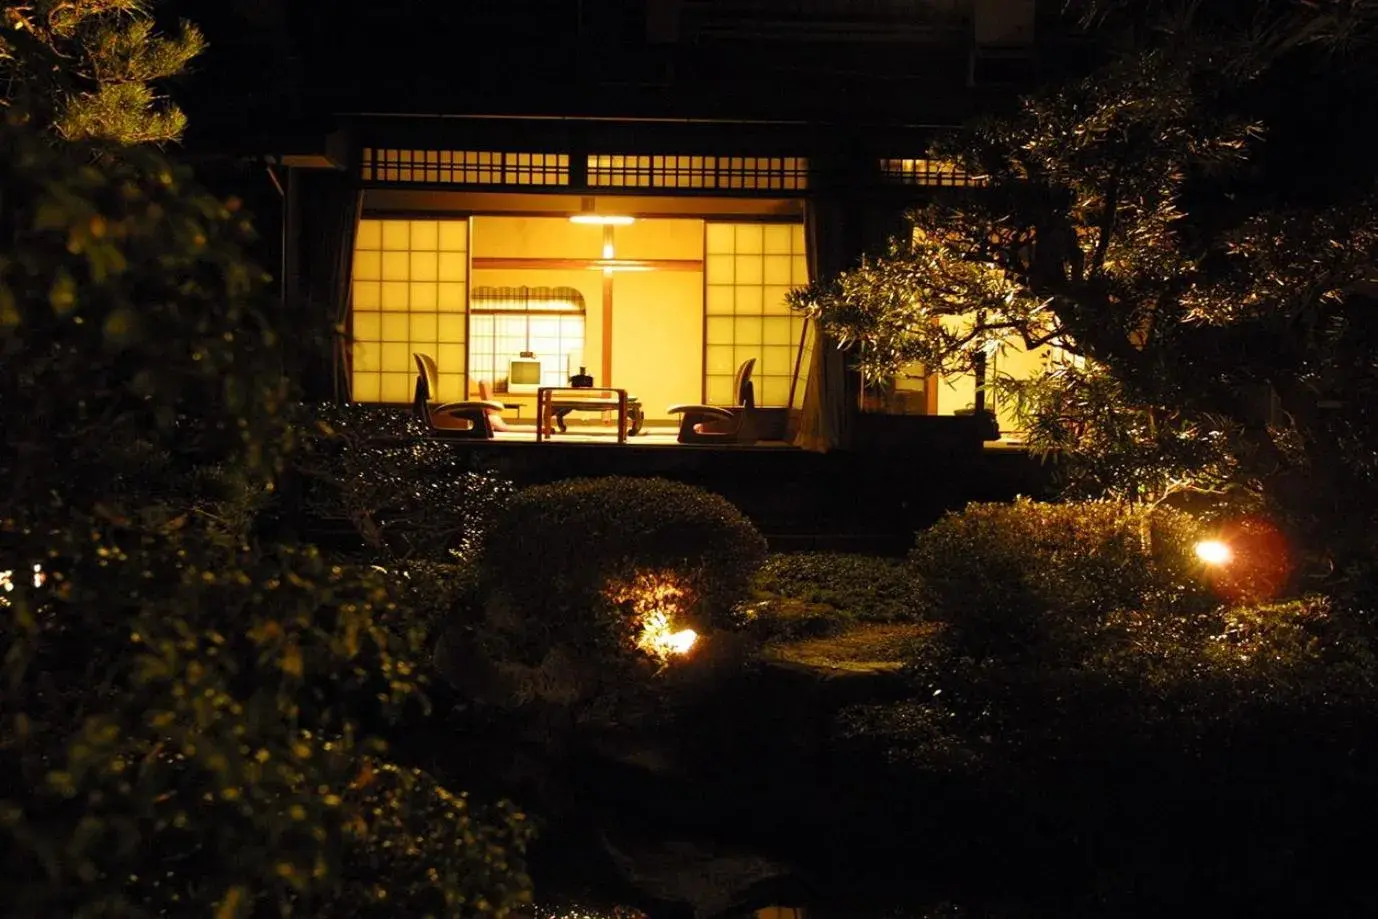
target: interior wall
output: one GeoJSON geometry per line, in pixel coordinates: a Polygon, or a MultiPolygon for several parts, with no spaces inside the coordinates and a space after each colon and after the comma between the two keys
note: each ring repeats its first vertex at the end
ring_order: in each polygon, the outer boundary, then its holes
{"type": "MultiPolygon", "coordinates": [[[[653,259],[702,260],[704,253],[704,222],[699,219],[645,219],[630,225],[614,227],[613,232],[615,257],[627,259],[653,259]]],[[[619,273],[615,279],[620,281],[625,273],[619,273]]]]}
{"type": "Polygon", "coordinates": [[[648,419],[670,419],[667,408],[676,403],[697,403],[701,397],[703,376],[703,276],[701,271],[622,272],[614,274],[613,383],[639,398],[648,419]]]}
{"type": "MultiPolygon", "coordinates": [[[[994,357],[992,382],[997,376],[1007,376],[1019,380],[1029,379],[1041,375],[1047,368],[1054,355],[1054,349],[1045,345],[1032,350],[1026,349],[1021,341],[1015,341],[998,352],[994,357]]],[[[996,409],[1001,431],[1009,433],[1023,433],[1023,426],[1016,420],[1012,402],[997,398],[996,409]]]]}
{"type": "MultiPolygon", "coordinates": [[[[1041,374],[1055,355],[1057,349],[1044,345],[1029,351],[1018,337],[1010,337],[1001,344],[987,364],[987,407],[994,406],[1000,430],[1007,435],[1022,433],[1022,427],[1015,417],[1013,403],[1000,399],[993,385],[998,377],[1008,377],[1021,381],[1041,374]]],[[[973,408],[976,381],[973,373],[943,375],[937,385],[937,414],[951,415],[959,410],[973,408]]]]}
{"type": "Polygon", "coordinates": [[[492,258],[597,259],[602,254],[603,228],[597,225],[575,224],[564,218],[550,217],[476,216],[473,220],[473,259],[492,258]]]}
{"type": "MultiPolygon", "coordinates": [[[[624,387],[639,398],[649,419],[669,419],[666,408],[673,403],[696,402],[701,398],[703,366],[703,274],[701,270],[614,271],[611,276],[613,310],[611,379],[604,379],[603,271],[597,268],[560,265],[558,260],[592,260],[604,257],[604,226],[572,224],[564,217],[481,216],[473,218],[473,257],[480,266],[483,259],[533,259],[523,267],[473,268],[472,286],[519,287],[572,287],[580,292],[586,305],[583,363],[597,384],[624,387]],[[539,260],[551,260],[551,267],[543,267],[539,260]]],[[[615,259],[703,261],[703,220],[686,219],[649,219],[611,229],[615,259]]],[[[471,393],[477,394],[478,379],[470,380],[471,393]]]]}
{"type": "MultiPolygon", "coordinates": [[[[669,419],[666,409],[672,404],[697,401],[701,398],[703,373],[703,272],[699,271],[660,270],[651,272],[615,272],[612,277],[614,310],[613,337],[613,382],[638,396],[649,419],[669,419]]],[[[653,219],[613,229],[614,253],[617,258],[702,261],[704,254],[704,223],[697,219],[653,219]]]]}
{"type": "Polygon", "coordinates": [[[975,375],[969,373],[941,375],[937,379],[937,415],[951,415],[961,410],[974,408],[975,384],[975,375]]]}

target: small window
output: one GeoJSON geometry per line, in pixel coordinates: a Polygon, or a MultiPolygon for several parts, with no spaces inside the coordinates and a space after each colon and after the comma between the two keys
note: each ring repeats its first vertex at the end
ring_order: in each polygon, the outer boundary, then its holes
{"type": "Polygon", "coordinates": [[[682,189],[794,191],[808,188],[808,159],[801,157],[731,157],[668,155],[625,155],[595,154],[588,157],[587,166],[589,187],[604,187],[682,189]]]}
{"type": "Polygon", "coordinates": [[[965,187],[985,184],[981,179],[972,176],[955,163],[928,159],[881,159],[879,163],[881,172],[887,181],[902,184],[932,187],[965,187]]]}
{"type": "Polygon", "coordinates": [[[550,152],[504,152],[365,148],[361,151],[360,178],[367,182],[439,185],[560,186],[569,185],[569,155],[550,152]]]}
{"type": "Polygon", "coordinates": [[[484,287],[474,287],[470,298],[470,374],[473,381],[491,381],[496,392],[506,392],[514,384],[524,391],[534,385],[563,386],[582,363],[585,335],[585,302],[579,290],[568,287],[484,287]],[[515,372],[521,379],[512,379],[515,372]]]}

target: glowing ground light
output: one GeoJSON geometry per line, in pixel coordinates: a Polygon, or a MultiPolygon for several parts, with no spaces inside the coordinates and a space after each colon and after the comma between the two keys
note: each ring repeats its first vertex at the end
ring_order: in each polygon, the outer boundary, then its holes
{"type": "Polygon", "coordinates": [[[691,650],[697,640],[697,633],[691,629],[683,629],[668,636],[667,643],[673,653],[680,654],[686,654],[691,650]]]}
{"type": "Polygon", "coordinates": [[[698,637],[697,633],[691,629],[671,631],[672,627],[669,619],[664,612],[656,611],[649,614],[644,618],[641,632],[636,641],[637,646],[649,655],[663,661],[672,656],[687,654],[694,646],[698,637]]]}
{"type": "Polygon", "coordinates": [[[1229,563],[1233,557],[1233,552],[1227,544],[1218,540],[1204,540],[1196,544],[1195,553],[1202,562],[1211,565],[1223,565],[1229,563]]]}

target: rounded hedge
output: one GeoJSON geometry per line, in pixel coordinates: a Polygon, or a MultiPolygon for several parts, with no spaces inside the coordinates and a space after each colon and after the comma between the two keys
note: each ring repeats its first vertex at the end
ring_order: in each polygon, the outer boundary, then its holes
{"type": "Polygon", "coordinates": [[[498,513],[487,535],[478,567],[482,585],[520,622],[522,632],[537,639],[536,654],[556,644],[591,649],[624,646],[630,625],[627,593],[660,586],[683,626],[710,627],[727,623],[731,609],[746,596],[752,575],[765,557],[766,542],[749,520],[730,502],[718,495],[680,483],[656,478],[609,477],[569,480],[523,489],[498,513]]]}
{"type": "Polygon", "coordinates": [[[1107,501],[1048,503],[1020,499],[1010,504],[970,504],[962,511],[949,514],[918,536],[909,561],[921,579],[937,617],[948,622],[961,645],[976,654],[1002,654],[1053,641],[1072,641],[1095,626],[1101,616],[1119,610],[1179,611],[1208,608],[1216,604],[1193,548],[1203,529],[1193,517],[1178,511],[1107,501]]]}

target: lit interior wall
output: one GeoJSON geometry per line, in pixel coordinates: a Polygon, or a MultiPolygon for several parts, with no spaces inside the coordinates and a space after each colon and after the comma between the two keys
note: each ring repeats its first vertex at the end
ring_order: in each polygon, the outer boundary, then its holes
{"type": "MultiPolygon", "coordinates": [[[[991,361],[992,367],[990,378],[992,382],[999,377],[1007,376],[1017,380],[1031,379],[1046,371],[1049,363],[1060,350],[1045,345],[1031,350],[1025,348],[1022,341],[1016,340],[998,351],[991,361]]],[[[996,412],[1001,431],[1008,434],[1023,434],[1023,426],[1015,419],[1013,402],[1000,400],[997,394],[996,401],[996,412]]]]}
{"type": "MultiPolygon", "coordinates": [[[[709,404],[731,404],[736,400],[731,388],[737,368],[748,358],[758,359],[753,374],[757,405],[779,408],[788,404],[791,378],[803,328],[803,317],[790,310],[784,298],[792,287],[808,283],[804,228],[802,223],[775,224],[710,222],[706,225],[705,260],[706,286],[704,397],[709,404]]],[[[807,367],[801,367],[799,385],[805,383],[807,367]]]]}
{"type": "Polygon", "coordinates": [[[950,374],[939,376],[937,384],[937,413],[941,415],[951,415],[960,410],[968,410],[974,408],[975,378],[973,374],[965,373],[961,374],[950,374]]]}
{"type": "MultiPolygon", "coordinates": [[[[704,222],[699,219],[682,219],[653,218],[640,220],[630,225],[613,227],[616,257],[626,259],[665,259],[702,261],[704,254],[704,222]]],[[[621,280],[623,273],[619,273],[616,280],[621,280]]]]}
{"type": "MultiPolygon", "coordinates": [[[[1018,336],[1011,336],[1003,341],[987,362],[987,383],[986,406],[994,408],[1001,431],[1007,434],[1020,434],[1020,426],[1014,416],[1013,405],[1002,401],[995,390],[994,383],[999,377],[1009,377],[1017,380],[1028,379],[1041,373],[1060,350],[1044,345],[1029,351],[1018,336]]],[[[940,376],[937,386],[937,414],[951,415],[959,410],[974,408],[975,376],[969,373],[940,376]]],[[[944,317],[945,323],[955,329],[965,324],[968,328],[974,316],[944,317]]]]}
{"type": "Polygon", "coordinates": [[[474,258],[535,259],[598,259],[602,249],[602,227],[597,225],[575,224],[564,218],[543,216],[475,216],[474,220],[473,249],[474,258]]]}
{"type": "Polygon", "coordinates": [[[703,361],[703,289],[701,272],[664,271],[618,273],[614,278],[613,349],[614,382],[639,398],[649,419],[669,419],[667,408],[676,403],[696,403],[700,397],[703,361]]]}
{"type": "MultiPolygon", "coordinates": [[[[473,218],[473,256],[479,265],[473,272],[473,286],[520,287],[569,287],[580,291],[586,310],[581,320],[574,317],[532,317],[528,344],[542,363],[542,385],[564,385],[567,381],[567,367],[571,352],[582,356],[586,367],[598,368],[601,358],[602,322],[602,273],[568,264],[572,261],[597,259],[602,255],[602,226],[575,224],[565,218],[542,216],[477,216],[473,218]],[[484,259],[537,260],[520,267],[482,268],[484,259]]],[[[488,375],[491,357],[479,364],[479,353],[492,354],[491,334],[495,331],[492,321],[475,315],[471,331],[476,373],[470,380],[471,395],[476,395],[480,374],[488,375]]],[[[498,366],[489,382],[500,383],[505,379],[506,366],[498,366]]],[[[503,317],[501,322],[516,329],[517,317],[503,317]]],[[[516,340],[508,335],[508,344],[516,340]]]]}
{"type": "MultiPolygon", "coordinates": [[[[702,270],[658,270],[647,272],[613,272],[613,375],[615,384],[626,388],[639,398],[649,419],[669,419],[666,409],[672,404],[697,402],[701,398],[703,365],[703,327],[704,276],[702,270]]],[[[615,257],[624,259],[702,262],[704,255],[704,223],[695,219],[648,219],[613,230],[615,257]]]]}
{"type": "Polygon", "coordinates": [[[358,402],[410,402],[416,375],[412,353],[420,350],[435,358],[440,372],[438,400],[462,399],[466,364],[466,292],[468,224],[464,219],[414,220],[363,219],[359,225],[353,263],[352,322],[352,398],[358,402]]]}

